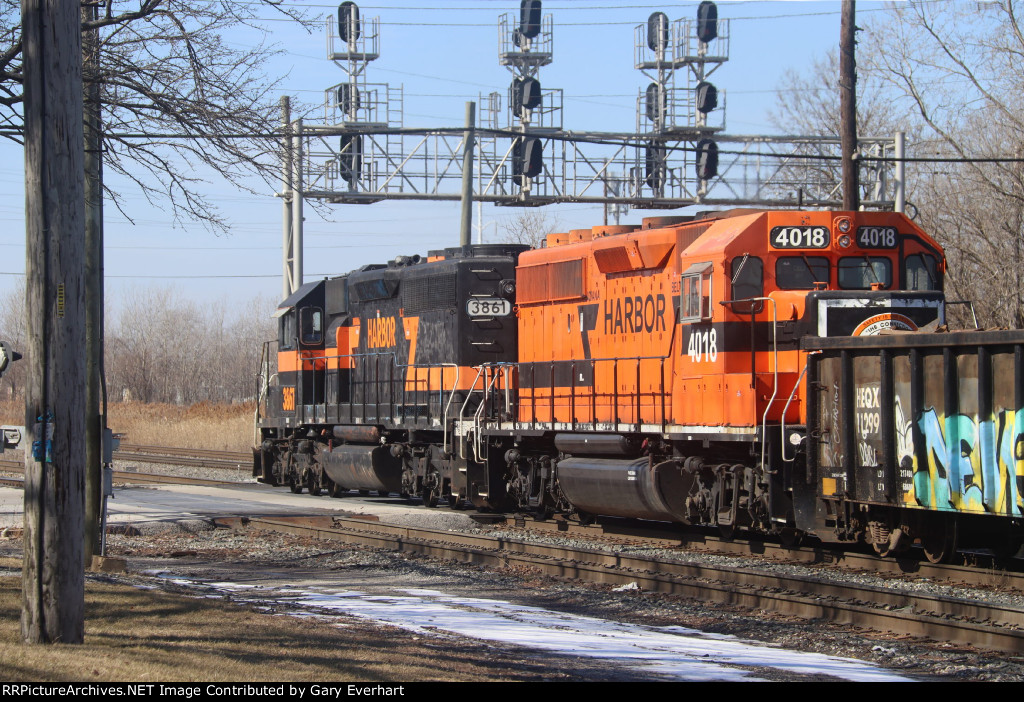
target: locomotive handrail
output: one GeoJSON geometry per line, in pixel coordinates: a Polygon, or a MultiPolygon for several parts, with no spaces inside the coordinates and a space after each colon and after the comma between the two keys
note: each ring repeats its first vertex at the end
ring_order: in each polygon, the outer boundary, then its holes
{"type": "MultiPolygon", "coordinates": [[[[772,310],[772,345],[773,367],[773,391],[765,408],[761,423],[761,468],[770,474],[775,472],[767,470],[766,457],[767,435],[767,416],[776,398],[779,384],[778,377],[777,314],[777,301],[769,295],[765,297],[754,297],[735,300],[726,300],[719,302],[724,306],[747,302],[753,302],[766,301],[771,302],[772,310]]],[[[753,329],[753,321],[756,317],[757,311],[752,308],[751,317],[753,329]]],[[[756,377],[756,369],[752,369],[752,374],[756,377]]],[[[752,377],[752,382],[755,382],[755,377],[752,377]]],[[[754,348],[752,343],[752,353],[754,348]]]]}
{"type": "MultiPolygon", "coordinates": [[[[382,402],[380,385],[386,382],[389,388],[395,385],[394,369],[441,369],[441,379],[438,391],[438,407],[445,407],[441,421],[446,421],[449,409],[458,388],[459,376],[459,367],[453,363],[417,364],[402,363],[394,351],[322,355],[302,359],[307,360],[323,361],[325,373],[323,384],[323,405],[342,404],[338,402],[328,402],[328,386],[330,377],[328,361],[344,359],[373,359],[373,379],[358,381],[363,386],[374,385],[373,399],[368,397],[368,393],[364,391],[362,399],[363,418],[365,418],[367,405],[373,405],[379,421],[382,402]],[[388,357],[392,360],[388,367],[388,379],[381,380],[380,360],[388,357]],[[445,388],[444,368],[455,368],[455,375],[450,388],[445,388]]],[[[404,401],[408,379],[401,378],[403,419],[408,403],[404,401]]],[[[351,401],[347,403],[349,410],[349,420],[354,421],[354,408],[357,403],[351,401]]],[[[350,400],[355,400],[351,391],[356,381],[349,376],[350,400]]],[[[392,392],[390,402],[392,414],[396,401],[392,392]]],[[[426,419],[430,420],[431,414],[428,402],[426,419]]],[[[413,384],[417,382],[417,377],[413,377],[413,384]]],[[[332,370],[340,371],[340,366],[332,370]]]]}
{"type": "Polygon", "coordinates": [[[271,377],[278,377],[277,373],[270,374],[270,345],[277,342],[273,340],[267,340],[261,346],[261,355],[258,364],[256,396],[254,415],[254,446],[259,445],[259,424],[262,415],[261,407],[269,392],[271,377]]]}
{"type": "Polygon", "coordinates": [[[945,300],[945,306],[954,305],[963,305],[968,307],[972,316],[975,330],[980,330],[975,308],[972,300],[945,300]]]}
{"type": "MultiPolygon", "coordinates": [[[[485,363],[475,367],[479,370],[467,392],[467,396],[460,408],[458,418],[461,423],[475,389],[481,378],[485,378],[481,392],[482,398],[474,413],[474,454],[479,463],[482,453],[479,441],[481,418],[486,407],[489,395],[498,379],[507,376],[507,370],[514,366],[514,364],[504,363],[485,363]],[[489,381],[485,380],[488,376],[488,370],[492,368],[496,370],[489,381]]],[[[460,459],[466,459],[464,442],[460,447],[460,459]]],[[[506,393],[510,383],[505,382],[506,393]]],[[[445,437],[445,447],[447,447],[447,431],[445,437]]]]}
{"type": "MultiPolygon", "coordinates": [[[[483,364],[477,367],[477,373],[473,380],[470,387],[467,391],[466,397],[459,409],[458,419],[461,423],[465,415],[465,411],[477,385],[489,364],[483,364]]],[[[465,443],[463,442],[459,448],[459,457],[464,460],[466,459],[465,450],[465,443]]],[[[447,432],[445,432],[444,442],[444,446],[447,451],[447,432]]],[[[482,407],[485,402],[481,401],[480,406],[482,407]]],[[[486,396],[486,389],[482,391],[486,396]]]]}
{"type": "MultiPolygon", "coordinates": [[[[777,335],[777,303],[770,295],[760,299],[772,302],[772,339],[773,361],[773,391],[766,406],[762,419],[761,446],[761,469],[769,473],[775,472],[768,470],[766,462],[767,430],[767,416],[776,397],[778,389],[778,358],[777,335]]],[[[758,301],[758,298],[752,298],[752,301],[758,301]]]]}
{"type": "Polygon", "coordinates": [[[481,433],[480,429],[481,419],[490,397],[495,384],[499,378],[505,378],[506,381],[504,385],[506,392],[509,386],[507,376],[507,372],[510,368],[511,364],[502,363],[486,364],[484,365],[495,370],[484,391],[484,396],[474,415],[474,452],[477,462],[480,462],[483,457],[480,439],[481,433]]]}
{"type": "MultiPolygon", "coordinates": [[[[659,361],[658,376],[660,387],[664,388],[665,363],[672,356],[658,355],[650,356],[608,357],[584,359],[590,368],[595,385],[597,376],[597,363],[612,362],[612,384],[611,393],[614,425],[620,425],[618,384],[620,363],[631,362],[636,364],[636,378],[637,388],[634,408],[636,431],[641,429],[643,422],[641,417],[643,392],[639,388],[644,373],[641,369],[643,361],[659,361]]],[[[537,419],[538,401],[547,400],[552,425],[556,424],[555,415],[555,365],[558,361],[526,361],[514,364],[519,373],[523,373],[522,365],[529,365],[530,409],[530,419],[524,423],[535,429],[538,424],[546,424],[537,419]],[[547,365],[549,378],[546,388],[550,391],[548,398],[539,398],[537,391],[537,367],[547,365]]],[[[569,393],[569,413],[568,423],[572,431],[576,431],[576,376],[578,361],[569,361],[570,378],[568,387],[569,393]]],[[[597,421],[597,386],[592,384],[590,394],[591,426],[596,429],[597,421]]],[[[661,392],[661,424],[663,428],[667,426],[667,411],[665,395],[661,392]]]]}

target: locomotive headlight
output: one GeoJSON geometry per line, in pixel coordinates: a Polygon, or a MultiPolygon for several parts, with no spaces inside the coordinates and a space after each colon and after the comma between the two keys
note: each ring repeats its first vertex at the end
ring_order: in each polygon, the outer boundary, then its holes
{"type": "Polygon", "coordinates": [[[845,248],[849,248],[852,243],[852,238],[848,235],[843,235],[838,239],[838,243],[840,247],[845,248]]]}
{"type": "Polygon", "coordinates": [[[841,217],[836,219],[835,223],[834,223],[839,232],[844,233],[844,234],[849,232],[852,226],[852,223],[850,219],[846,217],[841,217]]]}
{"type": "Polygon", "coordinates": [[[507,279],[501,281],[499,288],[502,296],[511,299],[515,295],[516,285],[514,280],[507,279]]]}

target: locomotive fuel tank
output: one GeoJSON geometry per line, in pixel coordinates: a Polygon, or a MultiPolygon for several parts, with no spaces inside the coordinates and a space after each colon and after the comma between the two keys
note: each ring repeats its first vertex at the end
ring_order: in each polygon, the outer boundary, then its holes
{"type": "Polygon", "coordinates": [[[390,492],[401,492],[402,460],[393,456],[388,446],[379,445],[347,444],[323,451],[321,461],[326,473],[335,484],[348,489],[371,490],[390,492]]]}
{"type": "Polygon", "coordinates": [[[654,463],[648,456],[631,460],[584,457],[574,457],[558,461],[557,468],[559,487],[568,500],[579,510],[593,514],[667,521],[686,522],[686,515],[678,509],[686,503],[687,492],[677,461],[654,463]]]}

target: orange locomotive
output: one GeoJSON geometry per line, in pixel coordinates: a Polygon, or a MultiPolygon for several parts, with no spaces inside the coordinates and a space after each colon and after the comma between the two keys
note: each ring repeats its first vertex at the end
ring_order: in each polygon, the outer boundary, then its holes
{"type": "Polygon", "coordinates": [[[938,245],[903,215],[886,213],[732,211],[695,218],[652,218],[639,227],[603,227],[549,236],[547,248],[521,254],[517,271],[520,338],[533,340],[520,346],[518,423],[519,440],[507,456],[515,469],[512,492],[521,507],[546,511],[571,507],[580,513],[628,516],[717,525],[728,531],[740,524],[770,531],[795,524],[786,473],[794,466],[793,454],[804,451],[807,385],[800,382],[808,354],[798,346],[803,337],[872,333],[891,326],[911,330],[943,320],[943,255],[938,245]],[[792,443],[784,463],[782,431],[792,443]]]}
{"type": "Polygon", "coordinates": [[[418,495],[430,506],[443,497],[450,505],[568,515],[583,520],[610,515],[718,526],[726,534],[739,527],[785,536],[808,533],[830,541],[866,540],[884,554],[920,540],[930,558],[946,558],[959,540],[998,537],[1009,549],[1017,542],[1024,506],[1024,338],[1022,332],[937,334],[933,328],[945,324],[944,255],[937,243],[901,213],[739,210],[646,220],[641,227],[603,227],[549,235],[545,249],[503,246],[464,247],[371,267],[306,287],[281,305],[279,373],[264,365],[266,390],[253,471],[262,480],[341,495],[352,489],[418,495]]]}

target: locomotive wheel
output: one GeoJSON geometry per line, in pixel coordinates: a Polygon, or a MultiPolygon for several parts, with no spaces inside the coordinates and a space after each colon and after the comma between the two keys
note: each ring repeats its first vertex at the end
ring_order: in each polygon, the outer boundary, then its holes
{"type": "Polygon", "coordinates": [[[462,509],[463,505],[463,501],[459,495],[455,494],[450,494],[447,498],[448,505],[450,509],[454,510],[458,510],[462,509]]]}
{"type": "Polygon", "coordinates": [[[910,540],[902,529],[894,529],[885,542],[873,542],[872,547],[876,554],[883,558],[903,554],[910,548],[910,540]]]}
{"type": "Polygon", "coordinates": [[[939,517],[927,521],[921,537],[921,544],[928,561],[935,564],[948,562],[956,552],[958,539],[957,526],[955,520],[939,517]]]}
{"type": "Polygon", "coordinates": [[[889,542],[880,543],[876,542],[872,543],[872,547],[878,557],[884,558],[892,555],[893,551],[889,542]]]}
{"type": "Polygon", "coordinates": [[[331,498],[340,498],[344,496],[347,491],[348,490],[332,481],[330,484],[328,491],[331,498]]]}
{"type": "Polygon", "coordinates": [[[306,482],[306,486],[308,491],[311,496],[318,496],[322,494],[322,489],[315,473],[311,471],[306,482]]]}
{"type": "Polygon", "coordinates": [[[580,525],[585,526],[593,524],[596,520],[596,515],[592,513],[588,512],[582,511],[577,510],[576,515],[580,525]]]}
{"type": "Polygon", "coordinates": [[[732,541],[736,535],[736,530],[735,525],[729,524],[730,525],[719,524],[718,527],[721,538],[725,541],[732,541]]]}
{"type": "Polygon", "coordinates": [[[289,479],[289,488],[292,493],[296,494],[300,494],[303,489],[303,484],[292,475],[289,479]]]}
{"type": "Polygon", "coordinates": [[[439,496],[437,490],[425,488],[422,494],[422,499],[425,506],[433,508],[437,506],[439,501],[439,496]]]}

